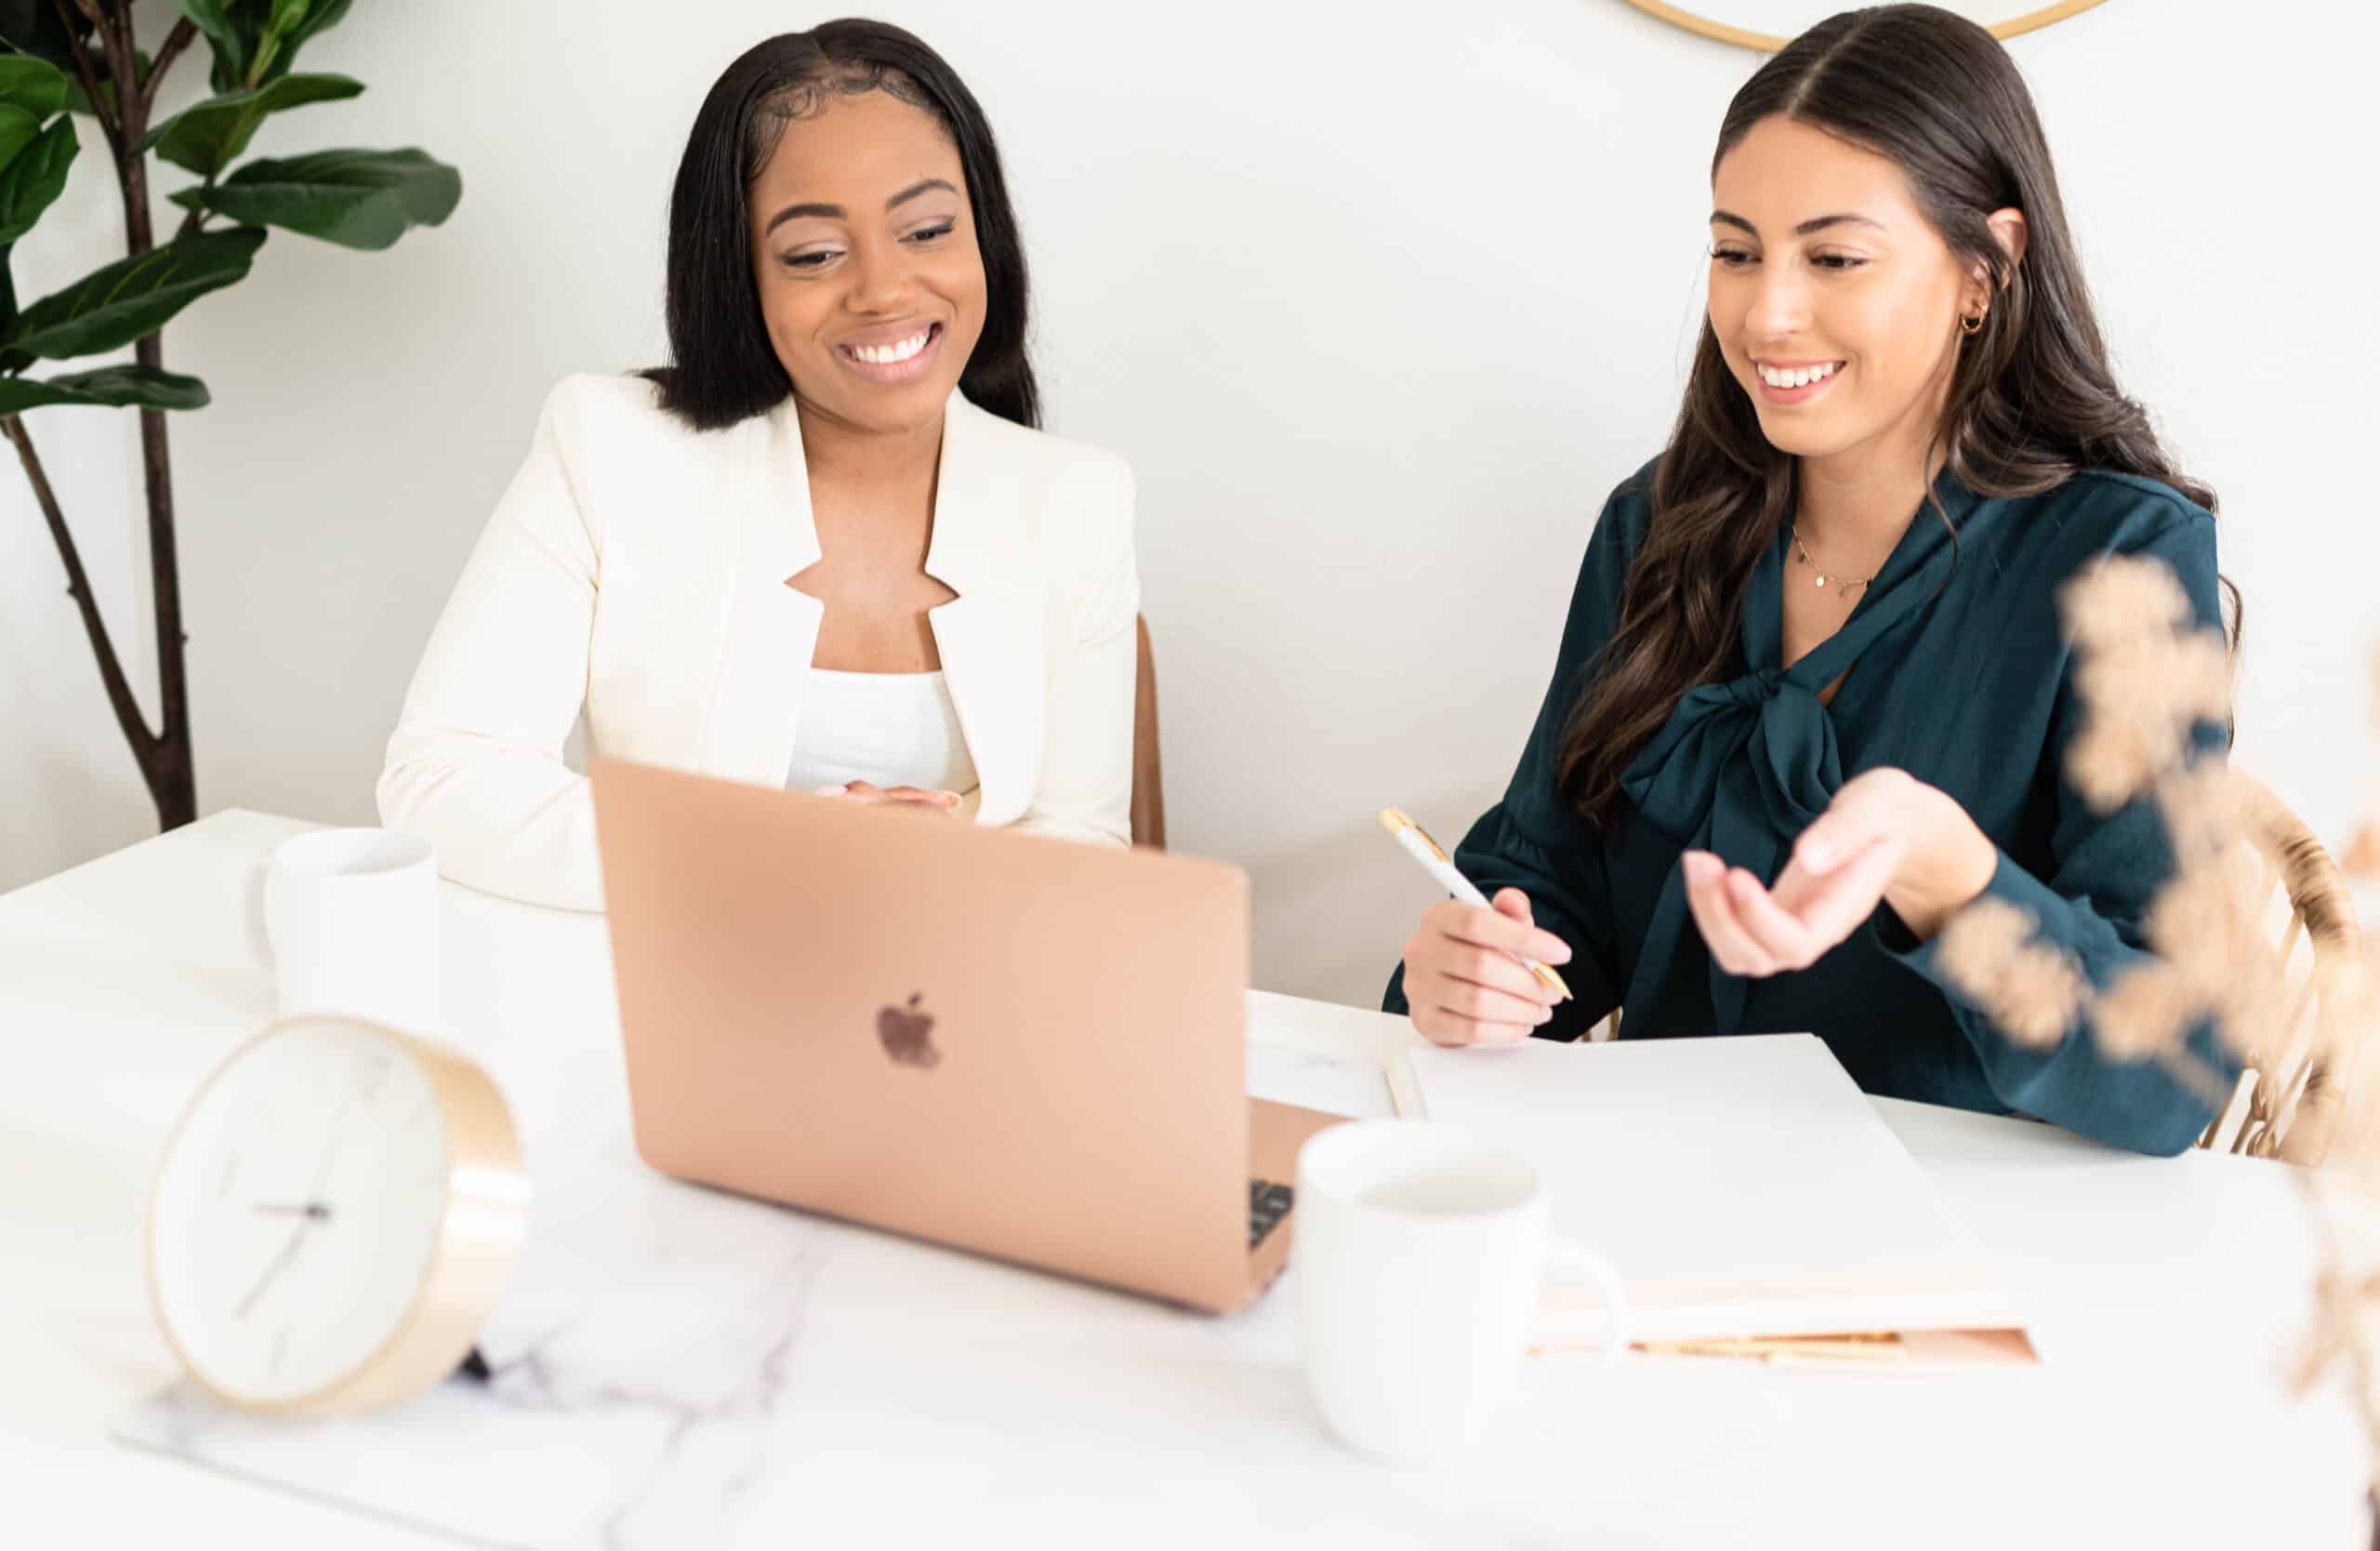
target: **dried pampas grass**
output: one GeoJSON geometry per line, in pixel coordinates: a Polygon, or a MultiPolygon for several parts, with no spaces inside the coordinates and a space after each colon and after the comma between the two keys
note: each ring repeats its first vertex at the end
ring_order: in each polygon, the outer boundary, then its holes
{"type": "Polygon", "coordinates": [[[1964,910],[1944,928],[1938,959],[1946,974],[2014,1041],[2030,1048],[2050,1048],[2060,1042],[2084,1009],[2090,988],[2081,969],[2063,949],[2033,939],[2038,921],[2030,910],[1987,895],[1964,910]]]}
{"type": "Polygon", "coordinates": [[[2256,1030],[2279,976],[2252,904],[2232,871],[2241,829],[2235,784],[2223,762],[2193,760],[2198,724],[2226,720],[2229,708],[2229,662],[2219,635],[2194,628],[2188,600],[2170,569],[2155,560],[2119,556],[2096,563],[2060,590],[2059,613],[2074,649],[2073,682],[2082,718],[2069,752],[2068,777],[2096,811],[2108,812],[2143,798],[2156,801],[2173,843],[2177,872],[2141,923],[2155,960],[2127,972],[2099,994],[2064,951],[2033,939],[2034,921],[2000,900],[1980,899],[1947,926],[1941,949],[1945,974],[2014,1041],[2033,1048],[2050,1048],[2082,1028],[2113,1059],[2157,1063],[2220,1112],[2231,1097],[2231,1084],[2188,1046],[2192,1029],[2211,1020],[2225,1044],[2241,1054],[2257,1047],[2256,1030]]]}
{"type": "MultiPolygon", "coordinates": [[[[2197,725],[2228,718],[2231,665],[2217,634],[2195,630],[2188,599],[2171,571],[2154,560],[2114,558],[2096,563],[2060,590],[2060,616],[2075,654],[2073,679],[2082,720],[2069,749],[2068,778],[2096,812],[2145,799],[2155,802],[2171,840],[2175,870],[2139,922],[2152,956],[2099,990],[2064,951],[2037,940],[2028,913],[1987,895],[1945,927],[1940,958],[1946,975],[2017,1044],[2045,1049],[2083,1031],[2113,1059],[2157,1062],[2215,1106],[2222,1126],[2232,1086],[2190,1048],[2190,1033],[2211,1022],[2221,1047],[2258,1074],[2239,1133],[2241,1148],[2272,1157],[2302,1105],[2340,1101],[2334,1084],[2380,1032],[2380,1014],[2343,896],[2308,881],[2323,867],[2319,848],[2262,789],[2194,754],[2197,725]],[[2264,920],[2265,902],[2284,877],[2300,909],[2279,944],[2264,920]],[[2289,955],[2320,935],[2324,949],[2311,975],[2291,982],[2289,955]]],[[[2341,1374],[2365,1426],[2373,1482],[2380,1490],[2380,1121],[2349,1107],[2339,1120],[2324,1167],[2297,1170],[2324,1240],[2313,1323],[2294,1378],[2300,1388],[2341,1374]]],[[[2347,855],[2348,868],[2380,874],[2380,821],[2374,821],[2347,855]]],[[[2380,729],[2380,656],[2374,656],[2373,724],[2380,729]]]]}

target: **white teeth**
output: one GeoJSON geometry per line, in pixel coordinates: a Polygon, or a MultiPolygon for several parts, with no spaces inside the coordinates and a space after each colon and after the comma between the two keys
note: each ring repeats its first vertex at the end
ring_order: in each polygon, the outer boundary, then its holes
{"type": "Polygon", "coordinates": [[[884,365],[896,364],[913,358],[923,349],[931,336],[932,328],[888,347],[849,346],[849,352],[857,360],[866,364],[884,365]]]}
{"type": "Polygon", "coordinates": [[[1780,370],[1763,365],[1755,368],[1764,381],[1773,387],[1786,389],[1797,388],[1826,379],[1838,369],[1839,364],[1828,364],[1818,366],[1790,370],[1780,370]]]}

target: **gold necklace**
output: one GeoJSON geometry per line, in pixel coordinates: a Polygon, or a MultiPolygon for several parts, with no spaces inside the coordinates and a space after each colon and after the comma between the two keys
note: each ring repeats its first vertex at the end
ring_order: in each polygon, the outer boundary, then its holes
{"type": "Polygon", "coordinates": [[[1823,589],[1831,581],[1848,597],[1868,587],[1876,578],[1874,574],[1866,578],[1847,579],[1838,575],[1831,575],[1819,568],[1799,536],[1798,524],[1789,525],[1798,560],[1815,572],[1815,586],[1823,589]]]}

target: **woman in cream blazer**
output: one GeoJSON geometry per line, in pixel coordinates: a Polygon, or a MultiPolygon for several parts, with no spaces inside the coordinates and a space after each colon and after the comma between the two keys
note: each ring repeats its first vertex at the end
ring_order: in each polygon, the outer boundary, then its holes
{"type": "MultiPolygon", "coordinates": [[[[583,710],[593,752],[776,787],[787,783],[829,610],[859,618],[892,588],[947,598],[922,615],[977,784],[955,810],[972,822],[1095,843],[1129,843],[1138,588],[1131,544],[1132,480],[1116,457],[1040,432],[1024,342],[1024,266],[988,132],[964,86],[914,37],[873,23],[838,23],[761,44],[722,75],[698,118],[672,202],[669,316],[674,367],[644,378],[572,377],[548,397],[528,458],[499,503],[436,628],[407,696],[377,792],[385,822],[430,839],[447,877],[530,903],[598,910],[602,904],[589,785],[563,762],[563,744],[583,710]],[[897,577],[853,566],[866,587],[827,599],[791,584],[825,557],[823,509],[900,523],[906,507],[874,491],[914,469],[923,562],[897,577]],[[733,285],[699,273],[731,219],[733,285]],[[754,124],[782,139],[751,167],[754,124]]],[[[872,639],[898,641],[914,620],[893,612],[872,639]]]]}

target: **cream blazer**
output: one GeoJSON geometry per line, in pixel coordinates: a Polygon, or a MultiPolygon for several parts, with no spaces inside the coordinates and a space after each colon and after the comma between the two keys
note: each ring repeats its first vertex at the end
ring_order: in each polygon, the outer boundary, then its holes
{"type": "MultiPolygon", "coordinates": [[[[825,605],[786,583],[821,557],[793,404],[720,431],[694,432],[658,409],[653,386],[636,377],[568,378],[546,400],[529,456],[497,506],[433,632],[407,695],[376,791],[385,824],[429,839],[445,876],[489,892],[542,905],[600,910],[601,879],[588,780],[564,765],[562,747],[583,709],[594,753],[763,785],[785,783],[825,605]]],[[[1119,457],[995,418],[954,391],[945,412],[932,535],[924,569],[958,595],[928,616],[979,786],[960,811],[977,823],[1121,847],[1129,842],[1139,593],[1131,538],[1133,481],[1119,457]]]]}

